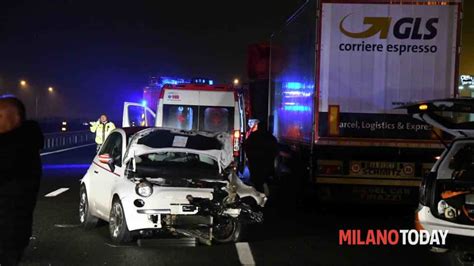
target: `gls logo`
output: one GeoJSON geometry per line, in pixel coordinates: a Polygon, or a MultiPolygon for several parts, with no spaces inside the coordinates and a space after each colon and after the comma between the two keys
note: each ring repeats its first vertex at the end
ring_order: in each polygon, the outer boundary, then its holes
{"type": "MultiPolygon", "coordinates": [[[[408,17],[397,20],[393,27],[393,34],[396,39],[430,40],[436,37],[437,33],[437,29],[435,26],[438,22],[440,18],[430,18],[423,24],[428,33],[420,33],[423,21],[423,19],[419,17],[414,18],[408,17]]],[[[371,25],[368,29],[362,32],[351,32],[346,30],[343,26],[345,19],[353,14],[349,14],[342,19],[339,26],[341,32],[347,36],[352,38],[356,38],[360,39],[372,37],[373,36],[379,34],[380,39],[386,39],[390,30],[392,19],[391,17],[365,17],[363,21],[363,25],[371,25]]]]}

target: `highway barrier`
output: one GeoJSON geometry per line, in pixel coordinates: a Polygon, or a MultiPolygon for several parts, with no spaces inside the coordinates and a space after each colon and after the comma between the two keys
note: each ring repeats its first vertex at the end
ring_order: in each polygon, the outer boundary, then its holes
{"type": "Polygon", "coordinates": [[[43,151],[51,151],[77,146],[86,144],[90,144],[94,142],[94,134],[89,131],[72,131],[70,132],[66,132],[50,133],[44,134],[44,147],[43,151]]]}

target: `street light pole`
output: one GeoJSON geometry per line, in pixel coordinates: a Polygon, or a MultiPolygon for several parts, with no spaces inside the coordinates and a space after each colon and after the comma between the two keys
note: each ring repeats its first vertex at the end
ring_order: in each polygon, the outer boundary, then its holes
{"type": "Polygon", "coordinates": [[[36,93],[35,100],[35,117],[36,119],[40,118],[38,116],[38,109],[39,101],[39,97],[38,93],[36,93]]]}
{"type": "MultiPolygon", "coordinates": [[[[34,102],[35,110],[35,118],[38,119],[39,119],[39,103],[41,90],[37,88],[36,90],[33,90],[26,80],[20,80],[20,87],[27,89],[29,86],[30,93],[33,93],[35,104],[34,102]]],[[[52,94],[55,92],[55,88],[54,88],[51,86],[50,85],[47,89],[47,93],[52,94]]]]}

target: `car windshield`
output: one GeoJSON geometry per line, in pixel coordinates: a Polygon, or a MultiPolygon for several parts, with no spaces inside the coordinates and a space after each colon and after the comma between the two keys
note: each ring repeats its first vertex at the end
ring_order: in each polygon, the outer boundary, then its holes
{"type": "Polygon", "coordinates": [[[159,178],[157,177],[166,178],[174,177],[183,178],[196,178],[198,179],[203,178],[210,179],[219,177],[219,170],[217,161],[208,155],[185,152],[157,152],[138,156],[136,159],[136,168],[138,176],[144,177],[159,178]]]}

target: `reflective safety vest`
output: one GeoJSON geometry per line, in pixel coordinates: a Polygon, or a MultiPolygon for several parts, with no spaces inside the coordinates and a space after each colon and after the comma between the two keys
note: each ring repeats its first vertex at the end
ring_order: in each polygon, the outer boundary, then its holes
{"type": "Polygon", "coordinates": [[[110,132],[116,128],[114,124],[115,123],[110,122],[104,123],[106,124],[100,122],[99,120],[91,125],[90,130],[91,132],[96,133],[95,142],[98,144],[103,144],[105,140],[110,133],[110,132]]]}

